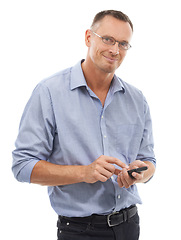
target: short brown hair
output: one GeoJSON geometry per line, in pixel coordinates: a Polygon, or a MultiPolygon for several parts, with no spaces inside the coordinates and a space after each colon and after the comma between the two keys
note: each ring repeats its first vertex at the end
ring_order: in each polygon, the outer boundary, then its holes
{"type": "Polygon", "coordinates": [[[98,13],[97,13],[93,20],[91,27],[91,28],[97,23],[102,20],[105,16],[111,16],[122,21],[127,22],[130,24],[132,30],[133,32],[133,25],[131,21],[127,15],[120,11],[112,10],[104,10],[106,11],[102,11],[98,13]]]}

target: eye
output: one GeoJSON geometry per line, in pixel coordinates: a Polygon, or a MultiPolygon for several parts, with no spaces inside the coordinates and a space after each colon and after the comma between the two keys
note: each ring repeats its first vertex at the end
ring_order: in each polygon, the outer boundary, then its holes
{"type": "Polygon", "coordinates": [[[127,50],[131,47],[129,43],[124,41],[123,42],[119,42],[119,47],[125,50],[127,50]]]}
{"type": "Polygon", "coordinates": [[[115,40],[111,37],[106,36],[102,38],[104,43],[108,44],[109,45],[114,45],[115,41],[115,40]]]}
{"type": "Polygon", "coordinates": [[[128,43],[126,42],[120,42],[119,44],[124,47],[128,46],[128,43]]]}

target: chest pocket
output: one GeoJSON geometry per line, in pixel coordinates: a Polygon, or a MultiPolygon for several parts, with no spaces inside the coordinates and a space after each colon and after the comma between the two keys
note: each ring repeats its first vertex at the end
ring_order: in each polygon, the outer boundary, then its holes
{"type": "Polygon", "coordinates": [[[119,126],[118,127],[117,131],[116,144],[116,148],[118,152],[124,155],[127,159],[129,163],[130,163],[135,160],[138,154],[140,145],[141,143],[143,132],[143,131],[140,125],[134,124],[123,124],[119,126]]]}

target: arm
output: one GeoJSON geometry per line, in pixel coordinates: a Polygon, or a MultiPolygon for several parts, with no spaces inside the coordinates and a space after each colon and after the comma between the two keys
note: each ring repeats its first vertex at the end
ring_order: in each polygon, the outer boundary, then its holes
{"type": "Polygon", "coordinates": [[[47,160],[52,153],[53,145],[54,138],[56,130],[56,125],[50,95],[47,87],[41,84],[39,84],[34,90],[31,97],[26,105],[25,109],[22,116],[19,129],[19,133],[15,145],[16,147],[12,154],[13,156],[13,163],[12,170],[16,179],[21,182],[30,182],[32,170],[37,163],[41,160],[47,160]]]}
{"type": "Polygon", "coordinates": [[[145,117],[144,116],[145,123],[144,130],[140,147],[137,157],[137,159],[141,159],[139,160],[134,161],[129,165],[129,169],[132,169],[140,167],[147,166],[148,170],[141,173],[142,174],[134,173],[132,175],[135,179],[130,178],[125,168],[118,176],[118,183],[120,187],[124,187],[128,188],[132,185],[138,183],[144,183],[148,181],[154,174],[155,170],[156,160],[154,155],[153,146],[154,146],[152,130],[152,123],[148,104],[147,103],[145,99],[145,107],[144,111],[145,117]]]}
{"type": "Polygon", "coordinates": [[[83,166],[70,166],[58,165],[41,160],[34,167],[31,174],[31,180],[30,178],[31,183],[40,184],[40,185],[49,186],[63,185],[76,183],[84,181],[83,180],[83,166]]]}
{"type": "Polygon", "coordinates": [[[127,168],[128,170],[128,166],[120,161],[119,159],[111,157],[105,156],[101,156],[89,165],[85,166],[67,166],[57,165],[44,161],[39,161],[34,167],[32,171],[31,178],[31,183],[36,183],[36,184],[52,186],[61,185],[65,185],[77,183],[81,182],[94,183],[98,181],[104,182],[108,180],[113,174],[117,174],[121,171],[117,169],[116,169],[114,165],[112,164],[115,164],[122,168],[127,168]]]}

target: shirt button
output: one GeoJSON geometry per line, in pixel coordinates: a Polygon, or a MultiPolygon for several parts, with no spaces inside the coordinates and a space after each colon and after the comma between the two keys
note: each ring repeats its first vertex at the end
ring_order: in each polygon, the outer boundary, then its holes
{"type": "Polygon", "coordinates": [[[104,139],[105,138],[108,136],[104,135],[104,139]]]}
{"type": "Polygon", "coordinates": [[[119,194],[117,198],[120,199],[121,197],[119,194]]]}
{"type": "Polygon", "coordinates": [[[103,117],[104,119],[103,114],[101,118],[103,119],[103,117]]]}

